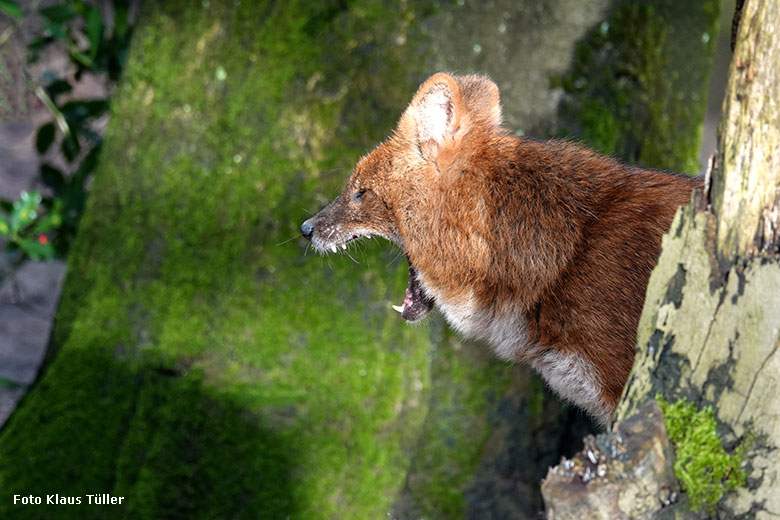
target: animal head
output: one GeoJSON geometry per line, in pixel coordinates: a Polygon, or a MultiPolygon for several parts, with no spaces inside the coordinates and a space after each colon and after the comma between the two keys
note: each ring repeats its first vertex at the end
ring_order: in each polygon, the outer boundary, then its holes
{"type": "Polygon", "coordinates": [[[408,321],[418,321],[429,312],[434,302],[422,289],[413,263],[418,250],[430,241],[429,229],[420,224],[431,218],[431,209],[440,204],[441,186],[469,160],[471,155],[493,135],[502,132],[498,87],[486,77],[474,75],[460,77],[438,72],[422,84],[402,116],[393,134],[358,162],[343,191],[336,199],[301,226],[302,235],[309,240],[317,251],[324,253],[345,250],[348,244],[363,237],[380,236],[392,241],[405,251],[410,264],[410,282],[403,305],[395,307],[408,321]]]}

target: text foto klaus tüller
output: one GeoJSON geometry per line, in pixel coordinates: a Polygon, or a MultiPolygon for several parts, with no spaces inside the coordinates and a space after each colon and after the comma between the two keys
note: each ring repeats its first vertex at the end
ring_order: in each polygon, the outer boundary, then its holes
{"type": "Polygon", "coordinates": [[[121,496],[113,496],[107,493],[101,494],[89,494],[81,496],[68,496],[56,494],[50,494],[42,496],[28,495],[14,495],[13,499],[13,503],[19,505],[41,505],[45,504],[56,505],[118,505],[122,504],[125,497],[121,496]]]}

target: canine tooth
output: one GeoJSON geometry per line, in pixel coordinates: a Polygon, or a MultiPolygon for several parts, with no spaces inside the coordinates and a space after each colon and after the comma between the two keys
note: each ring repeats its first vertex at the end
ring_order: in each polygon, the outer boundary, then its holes
{"type": "Polygon", "coordinates": [[[334,244],[331,248],[332,252],[335,253],[337,252],[337,249],[335,245],[334,244]]]}
{"type": "Polygon", "coordinates": [[[342,249],[344,250],[348,249],[347,248],[346,244],[342,244],[342,249]]]}
{"type": "Polygon", "coordinates": [[[392,308],[398,312],[401,313],[403,313],[404,307],[401,305],[392,305],[392,308]]]}

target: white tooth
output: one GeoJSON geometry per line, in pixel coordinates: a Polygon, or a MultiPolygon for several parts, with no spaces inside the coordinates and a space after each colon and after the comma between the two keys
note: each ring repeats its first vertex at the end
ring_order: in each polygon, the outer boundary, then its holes
{"type": "Polygon", "coordinates": [[[337,252],[337,249],[335,245],[334,244],[331,248],[332,252],[335,253],[337,252]]]}
{"type": "Polygon", "coordinates": [[[343,244],[342,247],[343,250],[346,250],[347,248],[346,244],[343,244]]]}
{"type": "Polygon", "coordinates": [[[392,305],[392,308],[398,312],[401,313],[403,313],[404,307],[401,305],[392,305]]]}

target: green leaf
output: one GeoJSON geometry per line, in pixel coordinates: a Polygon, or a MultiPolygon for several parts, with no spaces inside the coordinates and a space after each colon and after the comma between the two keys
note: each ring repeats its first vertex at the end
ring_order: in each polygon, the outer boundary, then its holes
{"type": "Polygon", "coordinates": [[[76,185],[69,183],[68,188],[64,190],[61,198],[63,206],[61,212],[63,221],[68,225],[75,225],[78,221],[83,212],[84,207],[87,196],[86,191],[82,185],[76,185]]]}
{"type": "Polygon", "coordinates": [[[127,6],[120,3],[114,6],[114,12],[113,37],[115,39],[122,39],[127,35],[130,29],[130,25],[127,6]]]}
{"type": "Polygon", "coordinates": [[[82,188],[86,181],[96,168],[101,149],[102,149],[102,143],[98,143],[89,150],[80,163],[77,169],[71,177],[70,184],[79,184],[82,188]]]}
{"type": "Polygon", "coordinates": [[[90,6],[88,11],[86,24],[87,23],[86,31],[90,46],[89,53],[92,59],[94,59],[98,51],[103,30],[103,23],[101,14],[99,9],[93,6],[90,6]]]}
{"type": "Polygon", "coordinates": [[[30,192],[26,191],[22,191],[20,195],[20,201],[25,204],[36,204],[40,202],[40,194],[36,191],[32,191],[30,192]]]}
{"type": "Polygon", "coordinates": [[[37,61],[39,57],[41,50],[49,45],[53,40],[52,38],[45,36],[35,37],[35,39],[27,45],[28,54],[28,58],[29,62],[33,63],[37,61]]]}
{"type": "Polygon", "coordinates": [[[53,190],[55,194],[59,194],[65,182],[63,173],[59,169],[49,164],[45,163],[40,166],[39,174],[45,184],[53,190]]]}
{"type": "MultiPolygon", "coordinates": [[[[85,68],[90,69],[94,67],[94,61],[86,54],[74,48],[71,48],[70,51],[72,59],[85,68]]],[[[79,74],[81,73],[77,72],[76,77],[78,80],[79,74]]]]}
{"type": "Polygon", "coordinates": [[[37,216],[37,210],[41,202],[41,195],[36,191],[29,192],[23,191],[20,196],[20,199],[13,203],[13,210],[11,214],[11,234],[15,234],[26,227],[34,221],[37,216]]]}
{"type": "Polygon", "coordinates": [[[67,34],[65,25],[63,24],[51,22],[44,22],[44,30],[47,35],[52,39],[54,39],[67,42],[69,39],[67,34]]]}
{"type": "Polygon", "coordinates": [[[10,227],[6,219],[0,217],[0,235],[5,236],[6,236],[10,234],[10,227]]]}
{"type": "Polygon", "coordinates": [[[19,388],[23,387],[23,385],[4,377],[0,377],[0,388],[5,388],[12,389],[19,388]]]}
{"type": "Polygon", "coordinates": [[[80,145],[77,138],[73,135],[65,136],[62,141],[61,150],[63,154],[69,162],[73,162],[78,155],[80,150],[80,145]]]}
{"type": "Polygon", "coordinates": [[[58,79],[53,81],[46,87],[46,91],[50,98],[54,99],[61,94],[67,93],[71,91],[72,87],[70,83],[66,80],[62,79],[58,79]]]}
{"type": "Polygon", "coordinates": [[[21,9],[17,3],[13,1],[9,0],[0,0],[0,11],[12,17],[17,19],[21,19],[23,15],[21,9]]]}
{"type": "Polygon", "coordinates": [[[55,253],[53,246],[50,242],[44,244],[35,239],[23,239],[17,242],[20,249],[33,259],[40,259],[49,260],[53,258],[55,253]]]}
{"type": "Polygon", "coordinates": [[[61,25],[71,20],[77,13],[73,6],[67,3],[64,3],[41,9],[40,14],[54,24],[61,25]]]}
{"type": "Polygon", "coordinates": [[[86,13],[87,7],[83,1],[84,0],[69,0],[70,3],[81,17],[85,17],[86,13]]]}
{"type": "Polygon", "coordinates": [[[46,153],[55,139],[56,133],[56,126],[50,121],[39,128],[36,137],[36,149],[38,154],[42,155],[46,153]]]}
{"type": "Polygon", "coordinates": [[[62,216],[58,213],[52,213],[45,216],[39,220],[33,228],[32,233],[36,235],[40,235],[45,233],[51,230],[59,227],[62,223],[62,216]]]}
{"type": "Polygon", "coordinates": [[[68,121],[80,121],[87,117],[97,117],[105,113],[109,107],[109,102],[105,99],[96,99],[92,100],[83,100],[71,101],[65,104],[61,107],[61,111],[68,121]]]}

